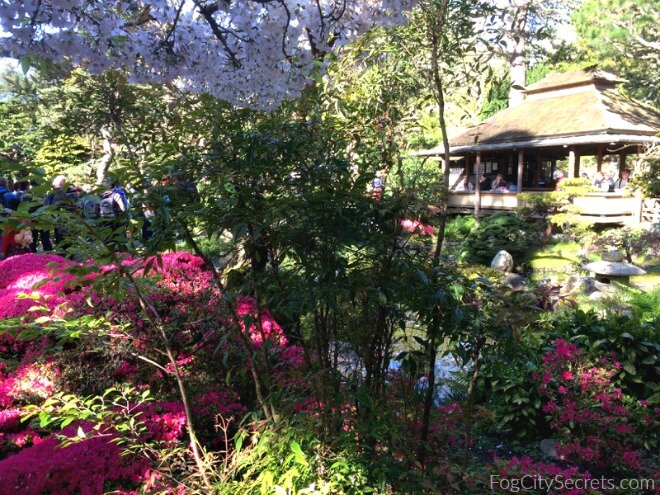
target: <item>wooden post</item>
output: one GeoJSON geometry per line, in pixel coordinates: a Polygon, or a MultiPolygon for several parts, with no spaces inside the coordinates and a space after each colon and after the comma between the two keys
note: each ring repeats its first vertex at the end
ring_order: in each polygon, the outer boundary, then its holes
{"type": "Polygon", "coordinates": [[[476,220],[479,221],[480,211],[481,194],[480,179],[481,152],[480,154],[479,150],[476,154],[476,158],[474,166],[475,184],[474,210],[474,215],[476,220]]]}
{"type": "Polygon", "coordinates": [[[518,152],[518,165],[517,188],[517,192],[522,192],[523,181],[524,165],[524,153],[521,148],[518,152]]]}
{"type": "Polygon", "coordinates": [[[601,173],[602,168],[603,156],[603,145],[599,145],[598,147],[597,154],[597,171],[601,173]]]}
{"type": "Polygon", "coordinates": [[[568,165],[567,177],[571,178],[575,178],[577,169],[576,160],[576,156],[575,147],[571,146],[569,150],[568,165]]]}
{"type": "Polygon", "coordinates": [[[443,174],[443,176],[445,176],[450,173],[450,169],[449,171],[446,161],[444,157],[440,157],[441,163],[441,170],[443,174]]]}

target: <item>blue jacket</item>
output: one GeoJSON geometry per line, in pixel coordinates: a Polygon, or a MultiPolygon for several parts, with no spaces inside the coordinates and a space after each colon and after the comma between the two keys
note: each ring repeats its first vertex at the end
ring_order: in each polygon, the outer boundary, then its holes
{"type": "Polygon", "coordinates": [[[0,199],[3,209],[6,205],[5,200],[5,195],[10,192],[5,186],[0,186],[0,199]]]}

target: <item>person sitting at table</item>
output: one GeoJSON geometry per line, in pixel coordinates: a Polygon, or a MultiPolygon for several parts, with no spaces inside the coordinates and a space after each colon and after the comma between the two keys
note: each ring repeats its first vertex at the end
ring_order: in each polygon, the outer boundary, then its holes
{"type": "Polygon", "coordinates": [[[484,175],[480,175],[479,177],[480,189],[482,191],[487,191],[491,190],[492,186],[492,180],[486,176],[484,175]]]}
{"type": "Polygon", "coordinates": [[[456,185],[455,190],[455,191],[460,192],[470,192],[474,191],[474,186],[467,176],[464,176],[462,180],[456,185]]]}
{"type": "Polygon", "coordinates": [[[508,187],[507,183],[504,179],[502,174],[497,174],[496,179],[492,182],[491,186],[491,190],[495,191],[498,190],[503,190],[508,187]]]}
{"type": "Polygon", "coordinates": [[[621,190],[626,188],[629,182],[630,175],[630,171],[626,169],[625,169],[620,172],[620,176],[618,180],[614,182],[614,190],[617,191],[621,191],[621,190]]]}

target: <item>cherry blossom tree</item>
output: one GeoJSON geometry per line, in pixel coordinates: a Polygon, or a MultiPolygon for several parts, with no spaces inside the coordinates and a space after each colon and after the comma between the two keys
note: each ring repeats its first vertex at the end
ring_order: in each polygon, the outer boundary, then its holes
{"type": "Polygon", "coordinates": [[[309,81],[312,71],[324,68],[323,56],[356,37],[374,25],[404,22],[403,13],[414,5],[415,0],[259,0],[241,1],[217,0],[0,0],[0,26],[9,36],[3,39],[3,52],[16,58],[37,57],[58,61],[71,60],[92,73],[100,73],[112,68],[123,68],[130,71],[133,82],[176,82],[179,86],[197,92],[204,92],[238,105],[262,108],[272,107],[286,98],[298,96],[309,81]]]}

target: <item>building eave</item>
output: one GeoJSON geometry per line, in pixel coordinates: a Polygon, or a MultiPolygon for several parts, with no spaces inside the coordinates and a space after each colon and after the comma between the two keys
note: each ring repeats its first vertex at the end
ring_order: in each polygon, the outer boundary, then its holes
{"type": "MultiPolygon", "coordinates": [[[[537,138],[526,140],[490,143],[479,143],[471,145],[450,146],[450,156],[463,155],[468,153],[502,151],[507,151],[521,149],[531,149],[557,147],[567,147],[584,145],[603,144],[633,145],[660,144],[660,136],[621,134],[585,134],[559,137],[537,138]]],[[[412,153],[413,156],[440,156],[445,154],[444,147],[440,146],[432,149],[412,153]]]]}

